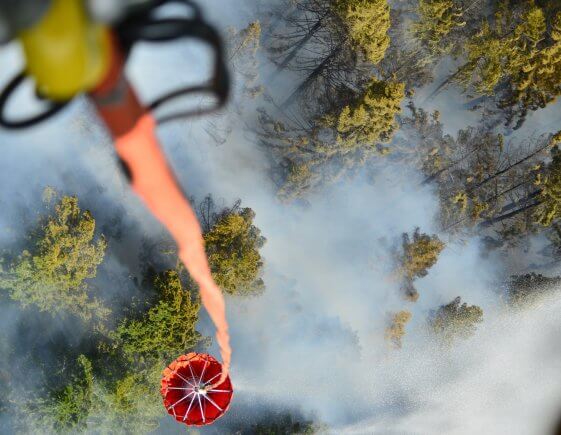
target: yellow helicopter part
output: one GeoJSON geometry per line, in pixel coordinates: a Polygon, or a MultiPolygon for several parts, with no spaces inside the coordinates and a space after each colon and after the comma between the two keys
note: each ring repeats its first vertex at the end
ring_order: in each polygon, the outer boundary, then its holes
{"type": "Polygon", "coordinates": [[[108,27],[91,20],[82,0],[52,0],[50,8],[34,26],[24,30],[18,35],[23,47],[26,60],[26,73],[35,79],[39,94],[55,101],[62,101],[70,99],[79,93],[91,90],[102,80],[109,68],[111,44],[108,27]]]}

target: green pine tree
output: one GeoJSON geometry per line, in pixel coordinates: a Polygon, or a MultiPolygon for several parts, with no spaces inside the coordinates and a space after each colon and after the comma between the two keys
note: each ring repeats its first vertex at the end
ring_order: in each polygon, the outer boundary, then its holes
{"type": "Polygon", "coordinates": [[[347,28],[351,39],[364,53],[367,60],[373,64],[379,63],[383,58],[390,43],[389,35],[387,34],[390,27],[390,8],[386,0],[334,0],[334,8],[341,17],[347,28]]]}
{"type": "Polygon", "coordinates": [[[373,147],[378,144],[389,142],[398,128],[396,117],[401,111],[401,103],[404,97],[405,88],[403,83],[383,82],[373,78],[365,91],[357,101],[342,108],[335,121],[337,136],[337,143],[345,148],[368,147],[373,147]]]}
{"type": "Polygon", "coordinates": [[[170,360],[181,354],[193,349],[201,340],[201,336],[195,329],[200,307],[199,301],[194,301],[190,291],[182,285],[178,272],[174,270],[169,270],[156,276],[154,283],[154,287],[157,293],[158,300],[140,319],[126,320],[122,321],[115,332],[114,337],[121,348],[126,359],[130,361],[136,361],[140,358],[147,360],[170,360]]]}
{"type": "Polygon", "coordinates": [[[30,237],[28,248],[15,258],[4,258],[5,266],[0,277],[0,286],[8,291],[11,298],[17,301],[23,306],[33,305],[44,311],[59,315],[70,313],[86,320],[94,318],[103,319],[108,315],[109,309],[93,295],[87,280],[95,278],[98,265],[103,261],[106,245],[104,238],[95,238],[96,223],[90,212],[80,210],[77,197],[63,196],[54,209],[54,214],[41,224],[36,234],[30,237]]]}
{"type": "Polygon", "coordinates": [[[462,13],[452,0],[419,0],[418,10],[419,20],[413,26],[413,30],[417,36],[433,55],[441,55],[449,52],[452,47],[451,41],[447,38],[456,28],[465,26],[466,22],[462,20],[462,13]]]}
{"type": "Polygon", "coordinates": [[[461,298],[457,297],[453,301],[446,305],[441,306],[438,310],[434,311],[429,319],[429,323],[431,330],[447,344],[450,344],[457,339],[463,339],[471,337],[476,331],[477,325],[483,321],[483,310],[479,307],[475,305],[470,306],[461,302],[461,298]]]}
{"type": "Polygon", "coordinates": [[[255,213],[251,208],[240,208],[235,206],[231,209],[226,209],[216,215],[204,233],[205,244],[213,277],[220,288],[229,294],[238,295],[253,295],[264,291],[264,283],[261,277],[263,263],[260,251],[266,240],[261,234],[260,230],[254,225],[255,213]]]}

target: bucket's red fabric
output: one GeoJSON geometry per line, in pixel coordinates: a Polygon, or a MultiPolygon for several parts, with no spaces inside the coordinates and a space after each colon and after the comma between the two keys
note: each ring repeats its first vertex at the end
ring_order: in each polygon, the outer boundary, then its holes
{"type": "Polygon", "coordinates": [[[161,391],[164,405],[169,413],[178,421],[186,424],[199,426],[211,424],[225,413],[228,408],[233,395],[233,387],[229,376],[221,383],[209,389],[205,394],[198,397],[194,394],[191,385],[212,385],[221,375],[221,364],[210,355],[191,353],[182,356],[175,360],[164,370],[161,382],[161,391]]]}

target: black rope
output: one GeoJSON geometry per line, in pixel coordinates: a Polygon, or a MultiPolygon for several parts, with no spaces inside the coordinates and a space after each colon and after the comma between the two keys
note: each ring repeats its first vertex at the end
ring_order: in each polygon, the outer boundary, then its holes
{"type": "Polygon", "coordinates": [[[210,113],[215,111],[224,106],[228,98],[230,87],[230,81],[229,74],[224,61],[224,52],[221,38],[215,29],[202,20],[200,12],[196,6],[187,0],[169,0],[158,2],[159,5],[170,2],[186,4],[192,6],[194,11],[194,18],[166,18],[156,19],[148,14],[122,23],[119,29],[119,34],[125,45],[133,46],[136,41],[157,42],[165,42],[182,38],[192,38],[201,40],[213,48],[215,57],[212,77],[210,81],[196,86],[181,88],[167,93],[159,97],[148,105],[149,110],[155,110],[170,101],[188,95],[197,94],[214,96],[216,100],[215,104],[208,107],[177,112],[157,118],[158,123],[162,124],[167,122],[210,113]]]}
{"type": "Polygon", "coordinates": [[[11,120],[5,116],[5,111],[8,102],[13,93],[23,82],[26,78],[24,71],[21,71],[9,82],[0,95],[0,126],[1,126],[7,129],[21,129],[31,127],[53,116],[66,106],[68,102],[55,102],[49,101],[49,107],[42,113],[28,118],[17,120],[11,120]]]}

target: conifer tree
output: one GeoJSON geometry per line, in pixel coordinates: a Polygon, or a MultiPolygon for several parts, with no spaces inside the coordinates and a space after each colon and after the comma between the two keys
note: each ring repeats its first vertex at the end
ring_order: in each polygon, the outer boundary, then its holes
{"type": "Polygon", "coordinates": [[[526,306],[536,301],[541,297],[558,289],[561,282],[561,277],[547,277],[540,274],[532,273],[527,273],[529,274],[511,276],[506,285],[508,302],[512,305],[517,306],[526,306]]]}
{"type": "Polygon", "coordinates": [[[552,151],[552,161],[547,167],[544,178],[540,176],[535,182],[540,188],[540,193],[538,199],[540,205],[537,210],[535,216],[536,222],[544,226],[550,226],[554,220],[561,217],[561,152],[557,146],[552,151]]]}
{"type": "Polygon", "coordinates": [[[383,58],[390,42],[389,38],[387,34],[390,26],[390,10],[387,0],[334,0],[334,6],[336,11],[342,18],[348,30],[349,37],[364,53],[367,60],[374,65],[380,62],[383,58]]]}
{"type": "Polygon", "coordinates": [[[17,415],[21,420],[17,424],[25,433],[84,433],[87,428],[87,422],[93,403],[94,378],[91,360],[81,354],[76,360],[74,372],[68,378],[66,385],[55,391],[49,392],[46,396],[32,399],[19,404],[22,415],[17,415]]]}
{"type": "Polygon", "coordinates": [[[88,429],[97,433],[114,433],[117,428],[126,428],[125,433],[146,434],[155,431],[167,413],[162,405],[161,395],[159,390],[160,386],[161,375],[167,361],[160,361],[142,365],[138,362],[119,373],[119,378],[105,382],[101,379],[95,379],[92,405],[88,419],[88,429]]]}
{"type": "Polygon", "coordinates": [[[403,310],[396,313],[392,316],[390,325],[387,328],[385,332],[385,338],[396,348],[402,348],[402,339],[406,332],[405,329],[406,324],[411,320],[412,316],[411,312],[403,310]]]}
{"type": "Polygon", "coordinates": [[[461,298],[457,297],[450,303],[442,306],[437,310],[431,313],[429,320],[429,324],[433,332],[447,344],[450,344],[457,339],[463,339],[471,337],[476,331],[477,325],[483,321],[483,310],[479,307],[475,305],[470,306],[461,302],[461,298]]]}
{"type": "Polygon", "coordinates": [[[419,298],[419,294],[414,284],[415,279],[426,276],[429,270],[437,261],[440,253],[444,248],[445,244],[435,235],[430,235],[420,232],[419,228],[416,227],[411,237],[408,233],[402,233],[402,245],[400,250],[396,250],[395,255],[395,259],[397,263],[396,275],[400,281],[400,287],[404,298],[412,302],[416,302],[419,298]]]}
{"type": "Polygon", "coordinates": [[[513,87],[511,100],[518,103],[521,107],[522,115],[528,110],[536,110],[544,107],[561,94],[561,49],[561,12],[557,12],[552,21],[551,28],[547,33],[549,40],[546,46],[534,52],[531,56],[513,78],[513,87]]]}
{"type": "Polygon", "coordinates": [[[485,22],[479,32],[472,38],[468,40],[465,46],[468,62],[461,68],[458,80],[466,85],[472,83],[477,91],[484,94],[492,94],[495,88],[504,80],[514,80],[538,52],[538,44],[545,38],[546,24],[542,9],[534,5],[533,1],[528,2],[520,15],[510,8],[508,1],[501,1],[492,24],[485,22]]]}
{"type": "Polygon", "coordinates": [[[445,245],[436,235],[430,235],[420,232],[420,228],[416,228],[411,238],[407,233],[403,233],[403,240],[402,245],[403,249],[402,266],[404,273],[407,279],[412,280],[416,278],[423,277],[428,274],[428,270],[437,262],[440,252],[444,249],[445,245]]]}
{"type": "Polygon", "coordinates": [[[344,106],[338,115],[336,122],[337,142],[345,147],[368,146],[372,147],[377,144],[389,142],[398,128],[396,117],[401,111],[401,103],[404,97],[404,83],[390,83],[372,79],[366,90],[358,100],[352,104],[344,106]]]}
{"type": "Polygon", "coordinates": [[[447,38],[454,29],[458,27],[463,27],[466,23],[462,19],[462,13],[455,5],[453,0],[419,0],[418,11],[419,21],[414,24],[413,29],[418,38],[426,45],[430,53],[434,55],[439,55],[449,52],[451,48],[451,43],[447,38]]]}
{"type": "Polygon", "coordinates": [[[156,276],[153,284],[157,294],[157,302],[139,319],[125,320],[121,322],[114,335],[118,345],[122,350],[125,357],[132,362],[140,358],[159,361],[162,359],[167,360],[192,349],[201,341],[201,335],[196,331],[195,326],[198,320],[199,302],[193,299],[191,292],[182,285],[178,272],[174,270],[169,270],[156,276]]]}
{"type": "Polygon", "coordinates": [[[257,56],[260,47],[261,29],[261,25],[259,21],[254,21],[240,31],[231,30],[231,37],[229,40],[229,58],[232,68],[236,71],[243,81],[243,94],[253,99],[263,91],[261,86],[257,83],[259,76],[258,70],[259,68],[257,56]]]}
{"type": "Polygon", "coordinates": [[[318,0],[307,0],[298,3],[299,12],[296,18],[288,20],[289,30],[273,37],[275,47],[270,49],[277,57],[281,52],[285,54],[284,59],[280,61],[279,68],[289,68],[305,73],[300,83],[282,104],[281,108],[286,111],[294,102],[299,101],[305,110],[312,112],[320,106],[336,106],[341,99],[340,93],[347,93],[353,89],[361,89],[372,75],[372,67],[382,60],[389,45],[390,9],[386,0],[332,0],[325,2],[318,0]],[[308,97],[313,97],[314,105],[309,104],[308,97]]]}
{"type": "Polygon", "coordinates": [[[561,87],[559,79],[561,52],[561,12],[547,14],[548,8],[541,3],[533,0],[518,2],[503,0],[498,3],[493,18],[485,21],[478,32],[464,42],[463,48],[467,62],[451,77],[469,89],[494,98],[499,108],[505,110],[507,122],[516,121],[515,128],[519,128],[524,121],[528,111],[536,110],[544,107],[561,95],[561,87]]]}
{"type": "Polygon", "coordinates": [[[258,294],[264,290],[264,283],[261,277],[263,262],[259,250],[264,244],[266,240],[261,234],[260,230],[254,225],[255,213],[251,208],[239,208],[239,201],[233,208],[227,208],[218,213],[213,213],[214,205],[211,197],[206,197],[199,209],[211,209],[203,217],[205,224],[204,240],[212,273],[215,280],[219,287],[229,294],[238,295],[247,295],[258,294]]]}
{"type": "Polygon", "coordinates": [[[279,164],[279,196],[285,199],[300,197],[323,184],[333,183],[345,176],[351,175],[373,157],[387,154],[390,150],[384,144],[390,142],[398,128],[397,116],[401,111],[401,103],[404,97],[404,87],[402,83],[388,82],[371,79],[363,92],[348,99],[348,103],[320,116],[308,127],[279,121],[264,110],[260,111],[259,120],[261,124],[261,144],[267,148],[279,164]]]}
{"type": "Polygon", "coordinates": [[[110,310],[93,296],[87,280],[95,277],[98,265],[103,261],[106,245],[104,238],[95,239],[95,220],[89,211],[81,211],[76,197],[63,196],[54,209],[54,214],[41,223],[39,228],[29,241],[29,248],[25,250],[16,258],[5,259],[7,266],[3,271],[0,278],[0,286],[8,291],[11,298],[24,306],[33,305],[44,311],[56,314],[70,313],[88,321],[93,317],[103,319],[110,310]]]}

